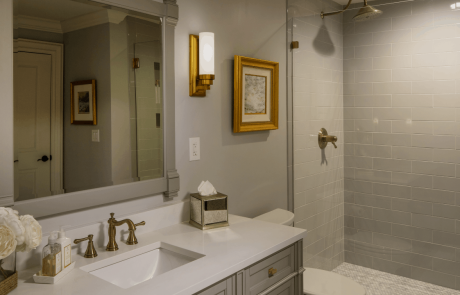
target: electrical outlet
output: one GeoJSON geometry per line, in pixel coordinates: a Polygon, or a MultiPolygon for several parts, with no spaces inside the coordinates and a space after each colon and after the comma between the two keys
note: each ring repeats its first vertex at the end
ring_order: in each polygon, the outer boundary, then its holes
{"type": "Polygon", "coordinates": [[[99,130],[92,130],[92,141],[95,142],[100,142],[99,130]]]}
{"type": "Polygon", "coordinates": [[[200,138],[198,137],[194,138],[189,138],[189,147],[190,157],[190,161],[195,161],[200,160],[200,138]]]}

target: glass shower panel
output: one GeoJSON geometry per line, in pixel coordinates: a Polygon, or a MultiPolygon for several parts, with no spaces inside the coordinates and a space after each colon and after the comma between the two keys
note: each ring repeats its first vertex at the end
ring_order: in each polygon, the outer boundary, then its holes
{"type": "Polygon", "coordinates": [[[364,22],[353,22],[351,18],[356,15],[358,6],[354,5],[344,15],[344,45],[345,165],[345,187],[346,193],[345,206],[345,243],[350,246],[345,253],[345,261],[367,267],[400,274],[415,279],[452,288],[459,288],[460,272],[449,269],[448,264],[460,269],[458,255],[454,257],[453,252],[460,253],[460,198],[460,150],[460,119],[459,115],[460,99],[458,87],[459,76],[459,8],[455,5],[456,1],[434,0],[410,1],[373,1],[369,3],[384,13],[378,18],[364,22]]]}
{"type": "Polygon", "coordinates": [[[289,58],[292,68],[292,94],[291,98],[293,113],[293,150],[294,200],[295,226],[306,229],[311,233],[304,241],[304,266],[328,270],[332,270],[344,261],[344,215],[343,134],[343,27],[341,15],[331,17],[322,22],[320,15],[323,9],[328,11],[340,9],[340,5],[331,1],[288,0],[288,38],[300,42],[300,49],[289,49],[289,58]],[[323,150],[318,145],[318,133],[321,128],[326,128],[329,134],[338,137],[337,149],[331,143],[323,150]]]}
{"type": "Polygon", "coordinates": [[[161,41],[149,41],[134,43],[134,57],[139,67],[135,69],[134,73],[135,79],[135,91],[136,133],[137,173],[137,177],[141,180],[163,177],[163,162],[162,158],[163,152],[163,101],[162,94],[161,41]]]}

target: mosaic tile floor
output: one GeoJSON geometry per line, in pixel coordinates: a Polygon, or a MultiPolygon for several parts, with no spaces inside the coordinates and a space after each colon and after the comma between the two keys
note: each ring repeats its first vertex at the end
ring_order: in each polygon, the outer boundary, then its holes
{"type": "Polygon", "coordinates": [[[398,276],[382,272],[359,266],[347,263],[344,263],[332,271],[350,278],[363,286],[366,290],[366,295],[460,295],[460,291],[456,291],[451,289],[438,286],[427,283],[398,276]]]}

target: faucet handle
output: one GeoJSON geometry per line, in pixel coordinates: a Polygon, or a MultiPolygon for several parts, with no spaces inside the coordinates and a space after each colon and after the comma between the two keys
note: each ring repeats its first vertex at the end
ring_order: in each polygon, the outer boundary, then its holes
{"type": "Polygon", "coordinates": [[[93,236],[91,233],[87,238],[77,239],[74,240],[74,243],[77,244],[87,240],[89,241],[88,244],[87,249],[84,256],[86,258],[93,258],[98,256],[93,243],[93,236]]]}
{"type": "Polygon", "coordinates": [[[141,222],[133,225],[137,226],[135,227],[140,226],[144,226],[146,224],[145,221],[143,221],[141,222]]]}
{"type": "Polygon", "coordinates": [[[133,245],[138,244],[138,241],[135,235],[135,231],[137,226],[142,226],[146,224],[145,221],[142,221],[142,222],[135,224],[134,225],[134,229],[130,230],[129,229],[129,234],[128,238],[126,242],[127,245],[133,245]]]}
{"type": "Polygon", "coordinates": [[[318,134],[318,144],[321,149],[327,148],[326,147],[329,142],[333,144],[336,149],[338,145],[334,144],[338,141],[337,136],[329,135],[328,134],[327,130],[323,128],[321,128],[318,134]]]}
{"type": "Polygon", "coordinates": [[[112,219],[113,217],[114,219],[114,213],[110,213],[112,219]]]}

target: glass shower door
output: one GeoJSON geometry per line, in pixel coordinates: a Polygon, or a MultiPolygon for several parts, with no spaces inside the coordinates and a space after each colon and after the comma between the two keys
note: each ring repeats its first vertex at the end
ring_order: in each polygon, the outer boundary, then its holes
{"type": "Polygon", "coordinates": [[[134,57],[137,63],[134,73],[135,92],[134,101],[135,114],[136,118],[134,127],[136,136],[135,147],[137,159],[135,172],[136,170],[139,180],[144,180],[163,177],[163,99],[162,94],[161,41],[149,41],[134,43],[134,57]]]}

